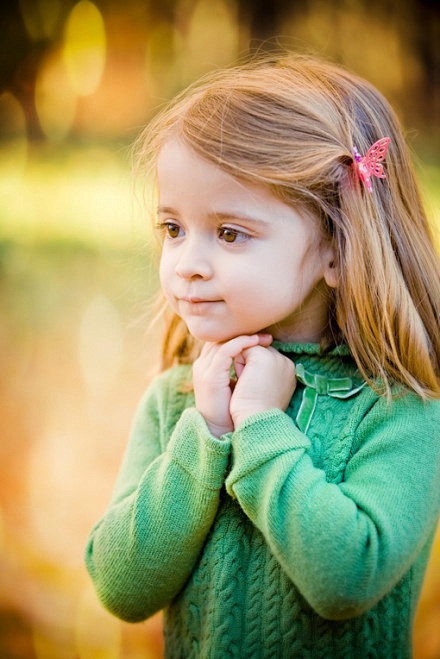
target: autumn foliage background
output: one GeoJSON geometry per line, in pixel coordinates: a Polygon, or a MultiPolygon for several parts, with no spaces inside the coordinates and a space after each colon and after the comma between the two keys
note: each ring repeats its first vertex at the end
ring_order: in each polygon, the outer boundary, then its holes
{"type": "MultiPolygon", "coordinates": [[[[371,80],[392,101],[407,130],[434,230],[438,234],[440,202],[439,136],[440,124],[440,18],[435,3],[415,0],[301,0],[254,0],[95,0],[19,0],[2,3],[0,10],[0,463],[0,656],[11,658],[152,658],[162,657],[161,614],[140,625],[125,625],[106,613],[98,603],[82,562],[87,534],[107,504],[122,455],[134,410],[156,363],[157,335],[147,329],[152,297],[157,288],[151,233],[146,213],[131,183],[129,147],[142,126],[160,105],[197,76],[214,67],[234,63],[255,51],[264,51],[278,45],[331,57],[371,80]]],[[[415,659],[437,659],[440,655],[440,535],[433,550],[415,627],[415,659]]]]}

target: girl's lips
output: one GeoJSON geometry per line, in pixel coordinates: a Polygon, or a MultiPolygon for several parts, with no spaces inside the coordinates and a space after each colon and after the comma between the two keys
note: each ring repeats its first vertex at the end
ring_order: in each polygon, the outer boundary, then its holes
{"type": "Polygon", "coordinates": [[[183,297],[181,297],[180,300],[191,304],[211,303],[221,301],[218,299],[205,299],[197,297],[187,296],[183,297]]]}
{"type": "Polygon", "coordinates": [[[181,310],[183,314],[198,315],[204,315],[209,312],[216,308],[219,303],[222,301],[218,299],[209,299],[194,297],[183,297],[179,299],[179,303],[181,306],[181,310]]]}

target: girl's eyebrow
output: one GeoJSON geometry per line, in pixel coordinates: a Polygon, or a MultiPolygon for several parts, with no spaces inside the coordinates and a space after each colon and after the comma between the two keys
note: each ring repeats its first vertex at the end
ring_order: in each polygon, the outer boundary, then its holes
{"type": "MultiPolygon", "coordinates": [[[[243,213],[234,211],[212,211],[205,216],[209,219],[217,220],[240,220],[260,225],[268,226],[268,221],[260,218],[243,213]]],[[[165,206],[159,206],[157,210],[158,214],[162,214],[179,215],[179,211],[173,207],[165,206]]]]}
{"type": "Polygon", "coordinates": [[[165,214],[178,215],[179,214],[177,210],[171,207],[165,206],[158,206],[157,211],[158,214],[163,213],[161,214],[165,214]]]}
{"type": "Polygon", "coordinates": [[[260,225],[267,225],[268,223],[267,221],[255,216],[244,213],[236,212],[215,212],[208,214],[208,217],[212,217],[216,219],[227,220],[240,220],[260,225]]]}

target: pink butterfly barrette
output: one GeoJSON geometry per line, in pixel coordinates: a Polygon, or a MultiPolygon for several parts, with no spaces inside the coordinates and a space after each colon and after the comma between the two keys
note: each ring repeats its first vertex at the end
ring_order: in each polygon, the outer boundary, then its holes
{"type": "Polygon", "coordinates": [[[354,156],[355,160],[352,165],[357,171],[359,177],[365,184],[367,189],[371,194],[372,190],[370,177],[375,176],[379,178],[386,178],[382,162],[385,158],[390,141],[390,137],[385,137],[380,139],[370,147],[365,156],[361,156],[355,145],[353,148],[354,156]]]}

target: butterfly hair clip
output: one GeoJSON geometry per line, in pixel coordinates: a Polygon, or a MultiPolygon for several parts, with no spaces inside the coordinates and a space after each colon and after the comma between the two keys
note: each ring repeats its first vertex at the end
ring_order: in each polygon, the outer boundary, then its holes
{"type": "Polygon", "coordinates": [[[382,162],[385,158],[390,141],[390,137],[385,137],[380,139],[370,147],[365,156],[361,156],[355,145],[353,148],[354,156],[355,160],[352,165],[356,170],[359,177],[365,184],[369,192],[372,193],[371,179],[370,181],[371,176],[375,176],[379,178],[386,178],[382,162]]]}

